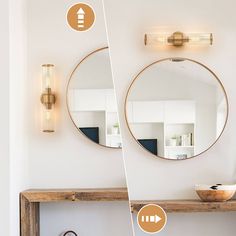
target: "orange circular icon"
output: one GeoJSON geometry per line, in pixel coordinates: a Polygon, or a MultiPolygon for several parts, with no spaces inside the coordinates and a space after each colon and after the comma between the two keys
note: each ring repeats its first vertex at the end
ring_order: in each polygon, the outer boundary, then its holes
{"type": "Polygon", "coordinates": [[[145,232],[146,233],[152,234],[160,232],[165,226],[167,221],[167,216],[165,212],[160,206],[153,204],[148,204],[141,208],[137,216],[137,222],[141,230],[145,232]]]}
{"type": "Polygon", "coordinates": [[[95,21],[95,14],[92,8],[92,7],[87,4],[83,3],[79,3],[74,5],[68,10],[67,17],[67,21],[71,28],[72,28],[77,31],[86,31],[92,27],[95,21]]]}

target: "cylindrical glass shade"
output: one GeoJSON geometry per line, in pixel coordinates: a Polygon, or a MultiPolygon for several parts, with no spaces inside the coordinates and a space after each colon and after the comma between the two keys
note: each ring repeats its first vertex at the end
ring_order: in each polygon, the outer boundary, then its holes
{"type": "Polygon", "coordinates": [[[170,34],[145,34],[144,39],[145,46],[146,45],[153,45],[155,46],[168,44],[168,36],[169,38],[170,34]]]}
{"type": "Polygon", "coordinates": [[[50,64],[45,64],[43,65],[42,66],[42,89],[43,91],[48,88],[51,88],[54,92],[54,65],[50,64]]]}
{"type": "Polygon", "coordinates": [[[183,40],[182,43],[183,44],[187,44],[212,45],[213,41],[213,35],[210,33],[197,33],[183,34],[183,38],[181,39],[177,38],[179,39],[173,37],[174,34],[160,33],[156,33],[158,34],[145,34],[144,41],[145,45],[162,46],[168,45],[172,45],[176,46],[175,44],[175,40],[183,40]]]}
{"type": "Polygon", "coordinates": [[[55,130],[54,123],[55,125],[54,109],[55,99],[55,95],[53,94],[54,90],[54,65],[50,64],[44,64],[46,65],[42,65],[42,94],[41,98],[42,106],[42,128],[43,132],[54,132],[55,130]]]}
{"type": "Polygon", "coordinates": [[[199,34],[195,33],[196,34],[189,34],[188,36],[189,40],[188,43],[191,44],[199,44],[212,45],[213,43],[213,35],[210,33],[203,33],[199,34]]]}
{"type": "Polygon", "coordinates": [[[55,119],[54,115],[53,106],[51,109],[47,109],[44,105],[43,107],[42,110],[42,128],[43,132],[54,132],[55,130],[54,123],[55,125],[55,119]]]}

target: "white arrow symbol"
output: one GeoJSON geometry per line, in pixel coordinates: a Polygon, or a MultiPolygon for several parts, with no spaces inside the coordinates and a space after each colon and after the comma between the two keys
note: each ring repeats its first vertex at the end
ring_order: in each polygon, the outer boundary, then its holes
{"type": "Polygon", "coordinates": [[[161,218],[157,215],[155,215],[153,221],[151,218],[150,221],[152,222],[156,221],[154,222],[157,223],[163,218],[161,218]]]}
{"type": "Polygon", "coordinates": [[[78,26],[79,28],[83,28],[84,26],[84,21],[85,13],[83,9],[81,7],[77,12],[78,20],[77,18],[78,22],[78,26]]]}
{"type": "Polygon", "coordinates": [[[77,11],[77,15],[85,15],[85,13],[83,9],[81,8],[77,11]]]}
{"type": "Polygon", "coordinates": [[[155,216],[145,216],[147,217],[143,216],[142,217],[142,222],[144,222],[157,223],[161,220],[163,219],[161,218],[157,215],[153,215],[155,216]]]}

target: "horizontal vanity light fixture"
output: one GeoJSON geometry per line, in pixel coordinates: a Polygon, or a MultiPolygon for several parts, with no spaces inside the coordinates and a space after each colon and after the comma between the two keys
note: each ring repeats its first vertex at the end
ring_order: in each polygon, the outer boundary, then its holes
{"type": "Polygon", "coordinates": [[[54,106],[56,101],[56,97],[54,93],[54,65],[50,64],[45,64],[43,65],[42,66],[42,86],[41,103],[43,104],[42,111],[42,128],[43,132],[49,132],[47,133],[53,132],[55,131],[54,126],[55,121],[54,112],[54,106]]]}
{"type": "Polygon", "coordinates": [[[144,39],[144,44],[147,45],[161,46],[162,45],[170,45],[175,46],[177,47],[182,46],[187,43],[187,44],[212,45],[213,43],[213,37],[212,33],[193,33],[185,34],[181,32],[177,31],[172,34],[164,33],[155,33],[145,34],[144,39]]]}

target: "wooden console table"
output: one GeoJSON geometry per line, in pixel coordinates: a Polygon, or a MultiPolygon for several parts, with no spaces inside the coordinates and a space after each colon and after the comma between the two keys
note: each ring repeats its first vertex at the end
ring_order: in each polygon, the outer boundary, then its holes
{"type": "MultiPolygon", "coordinates": [[[[34,190],[29,190],[25,191],[20,194],[20,210],[21,232],[21,236],[40,236],[40,203],[51,202],[63,202],[67,201],[71,202],[88,201],[128,201],[128,193],[126,188],[109,188],[105,189],[56,189],[34,190]]],[[[204,212],[223,212],[236,211],[236,200],[233,200],[225,202],[203,202],[199,200],[140,200],[138,201],[131,201],[130,204],[132,212],[137,212],[144,206],[148,204],[156,204],[160,206],[168,213],[181,213],[204,212]]]]}
{"type": "Polygon", "coordinates": [[[63,202],[67,201],[71,202],[88,201],[128,201],[128,194],[126,188],[106,188],[102,189],[55,189],[33,190],[29,190],[25,191],[20,194],[20,212],[21,232],[21,236],[40,236],[40,203],[51,202],[63,202]]]}

